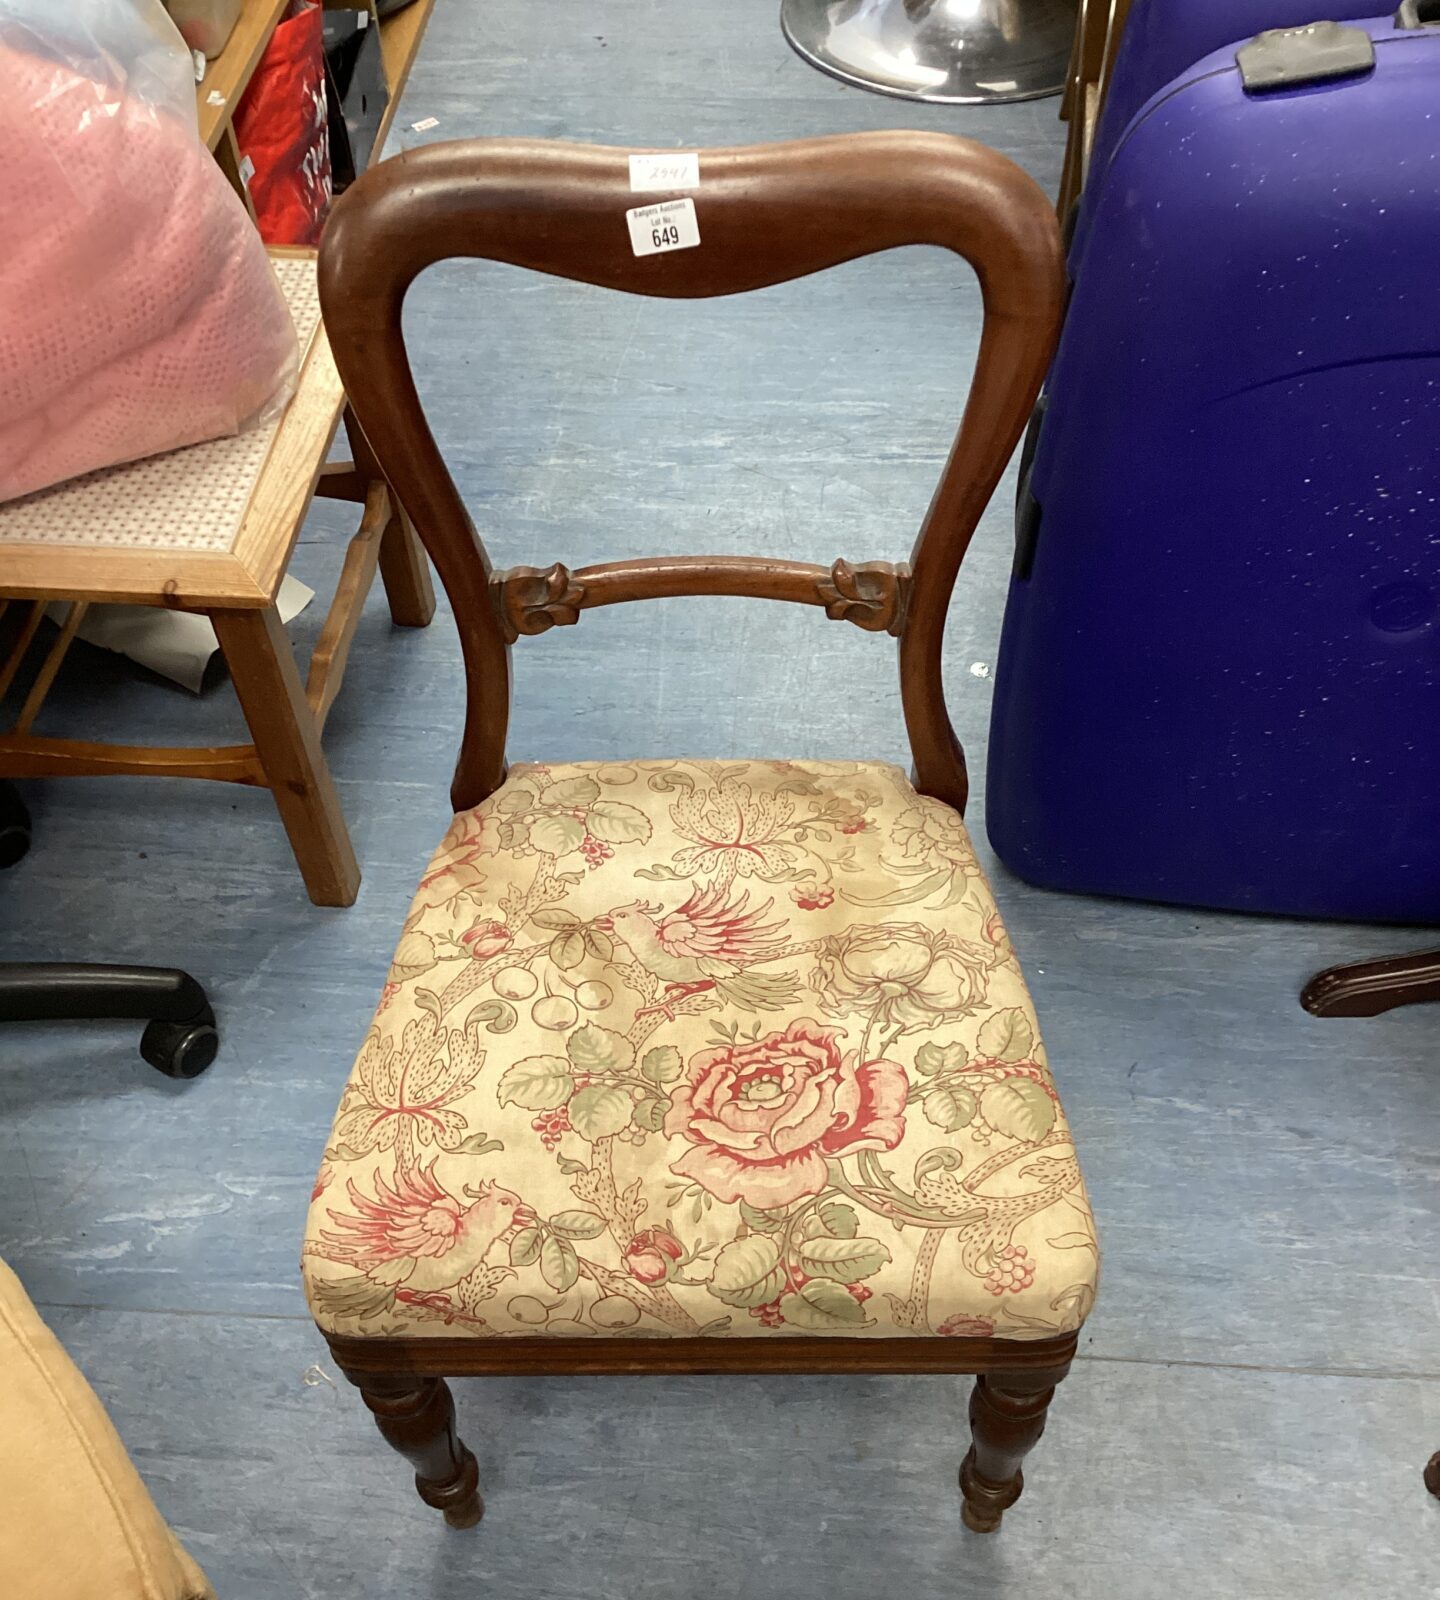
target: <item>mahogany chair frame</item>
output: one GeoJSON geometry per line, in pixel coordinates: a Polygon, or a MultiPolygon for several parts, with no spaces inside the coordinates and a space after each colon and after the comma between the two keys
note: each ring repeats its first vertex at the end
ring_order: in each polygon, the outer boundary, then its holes
{"type": "MultiPolygon", "coordinates": [[[[964,759],[945,708],[940,661],[947,608],[965,550],[1028,418],[1053,349],[1062,308],[1062,258],[1056,218],[1040,189],[1011,161],[977,144],[944,135],[884,132],[699,152],[698,247],[634,255],[624,212],[664,196],[632,194],[627,150],[526,140],[479,140],[416,149],[371,170],[336,205],[320,251],[320,295],[329,338],[352,406],[386,477],[422,539],[453,604],[467,675],[467,719],[451,796],[457,811],[474,807],[504,782],[512,641],[575,620],[590,607],[669,595],[742,595],[802,603],[898,639],[903,711],[919,790],[962,810],[968,794],[964,759]],[[983,291],[985,323],[965,414],[907,566],[838,560],[829,566],[746,557],[659,557],[581,568],[494,570],[429,429],[409,364],[401,323],[404,295],[420,271],[452,256],[488,259],[634,294],[688,299],[733,294],[787,281],[872,253],[914,243],[944,246],[973,264],[983,291]]],[[[767,1373],[974,1374],[971,1448],[960,1471],[966,1525],[992,1531],[1022,1490],[1021,1459],[1040,1437],[1052,1393],[1069,1368],[1077,1334],[1026,1341],[986,1338],[702,1337],[670,1340],[327,1337],[338,1366],[359,1389],[386,1440],[414,1464],[419,1495],[459,1527],[481,1516],[476,1459],[457,1438],[447,1377],[520,1374],[767,1373]]]]}
{"type": "MultiPolygon", "coordinates": [[[[1375,1018],[1399,1007],[1440,1002],[1440,947],[1340,965],[1319,972],[1303,987],[1299,1001],[1305,1010],[1319,1018],[1375,1018]]],[[[1440,1499],[1440,1450],[1429,1457],[1422,1478],[1429,1493],[1440,1499]]]]}
{"type": "Polygon", "coordinates": [[[1316,974],[1305,986],[1300,997],[1303,1008],[1318,1017],[1372,1018],[1402,1006],[1440,1002],[1440,949],[1431,949],[1335,966],[1316,974]]]}

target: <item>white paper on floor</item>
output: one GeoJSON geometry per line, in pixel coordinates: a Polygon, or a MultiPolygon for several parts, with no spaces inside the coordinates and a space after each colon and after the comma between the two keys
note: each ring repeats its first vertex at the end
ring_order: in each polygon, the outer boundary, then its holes
{"type": "MultiPolygon", "coordinates": [[[[207,668],[219,647],[213,626],[207,616],[155,607],[98,604],[91,607],[78,630],[78,637],[85,642],[119,653],[199,695],[207,668]]],[[[276,601],[282,622],[287,624],[313,600],[315,591],[288,574],[283,578],[276,601]]],[[[47,613],[56,624],[64,624],[69,602],[56,602],[47,613]]]]}

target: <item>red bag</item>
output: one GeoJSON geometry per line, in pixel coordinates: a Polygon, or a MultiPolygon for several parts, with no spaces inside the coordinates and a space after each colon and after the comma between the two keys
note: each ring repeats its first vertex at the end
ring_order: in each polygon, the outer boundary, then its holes
{"type": "Polygon", "coordinates": [[[253,168],[247,184],[263,240],[272,245],[317,245],[332,197],[325,80],[322,7],[313,0],[298,0],[287,19],[280,22],[232,119],[244,168],[253,168]]]}

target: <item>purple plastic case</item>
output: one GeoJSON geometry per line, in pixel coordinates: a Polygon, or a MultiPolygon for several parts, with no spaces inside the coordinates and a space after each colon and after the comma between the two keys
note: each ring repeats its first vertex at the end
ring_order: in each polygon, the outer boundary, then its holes
{"type": "MultiPolygon", "coordinates": [[[[1440,26],[1400,28],[1389,18],[1347,25],[1373,41],[1373,66],[1343,77],[1255,91],[1243,85],[1234,47],[1205,58],[1150,99],[1117,144],[1096,195],[1019,518],[1020,537],[997,669],[987,788],[988,833],[1001,860],[1026,880],[1060,889],[1280,913],[1400,921],[1440,921],[1440,26]]],[[[1438,0],[1419,0],[1418,17],[1440,16],[1438,0]]]]}

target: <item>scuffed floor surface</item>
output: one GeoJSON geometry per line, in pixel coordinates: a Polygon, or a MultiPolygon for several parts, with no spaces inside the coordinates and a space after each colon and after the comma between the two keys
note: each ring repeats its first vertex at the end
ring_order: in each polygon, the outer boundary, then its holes
{"type": "MultiPolygon", "coordinates": [[[[337,914],[307,904],[268,795],[196,784],[89,781],[26,785],[37,826],[31,858],[1,879],[0,957],[182,961],[210,986],[225,1034],[220,1062],[194,1085],[169,1085],[139,1062],[128,1027],[16,1027],[0,1033],[0,1245],[110,1407],[161,1507],[230,1600],[725,1597],[734,1600],[1059,1596],[1067,1600],[1302,1600],[1435,1595],[1440,1514],[1419,1476],[1440,1435],[1436,1348],[1440,1010],[1357,1024],[1309,1020],[1294,995],[1315,966],[1423,942],[1414,931],[1325,927],[1063,899],[993,876],[1028,972],[1081,1148],[1107,1254],[1100,1304],[1002,1534],[986,1539],[961,1532],[954,1475],[964,1447],[964,1382],[934,1379],[488,1381],[456,1385],[463,1429],[479,1456],[490,1509],[477,1534],[455,1534],[423,1507],[308,1323],[297,1283],[298,1232],[327,1126],[422,864],[442,831],[461,706],[455,637],[443,610],[428,633],[393,632],[376,590],[326,739],[366,877],[358,906],[337,914]]],[[[805,559],[902,558],[934,482],[975,350],[979,301],[960,266],[937,251],[911,251],[740,300],[701,304],[637,301],[464,263],[432,272],[413,294],[407,322],[422,391],[476,518],[505,564],[745,548],[805,559]]],[[[1000,146],[1053,187],[1062,146],[1055,102],[972,110],[912,106],[847,89],[805,67],[781,40],[773,0],[683,5],[652,0],[441,0],[399,123],[401,143],[497,132],[687,147],[881,126],[955,130],[1000,146]]],[[[516,755],[543,760],[697,754],[905,759],[890,646],[806,612],[732,600],[616,609],[517,648],[516,755]]],[[[228,687],[197,702],[84,650],[66,672],[49,726],[145,739],[225,741],[241,731],[228,687]]],[[[952,708],[979,774],[991,679],[1009,558],[1005,486],[977,541],[958,590],[947,650],[952,708]]],[[[348,509],[323,506],[309,521],[295,571],[323,591],[338,572],[348,509]]],[[[313,607],[294,627],[304,645],[319,628],[313,607]]]]}

